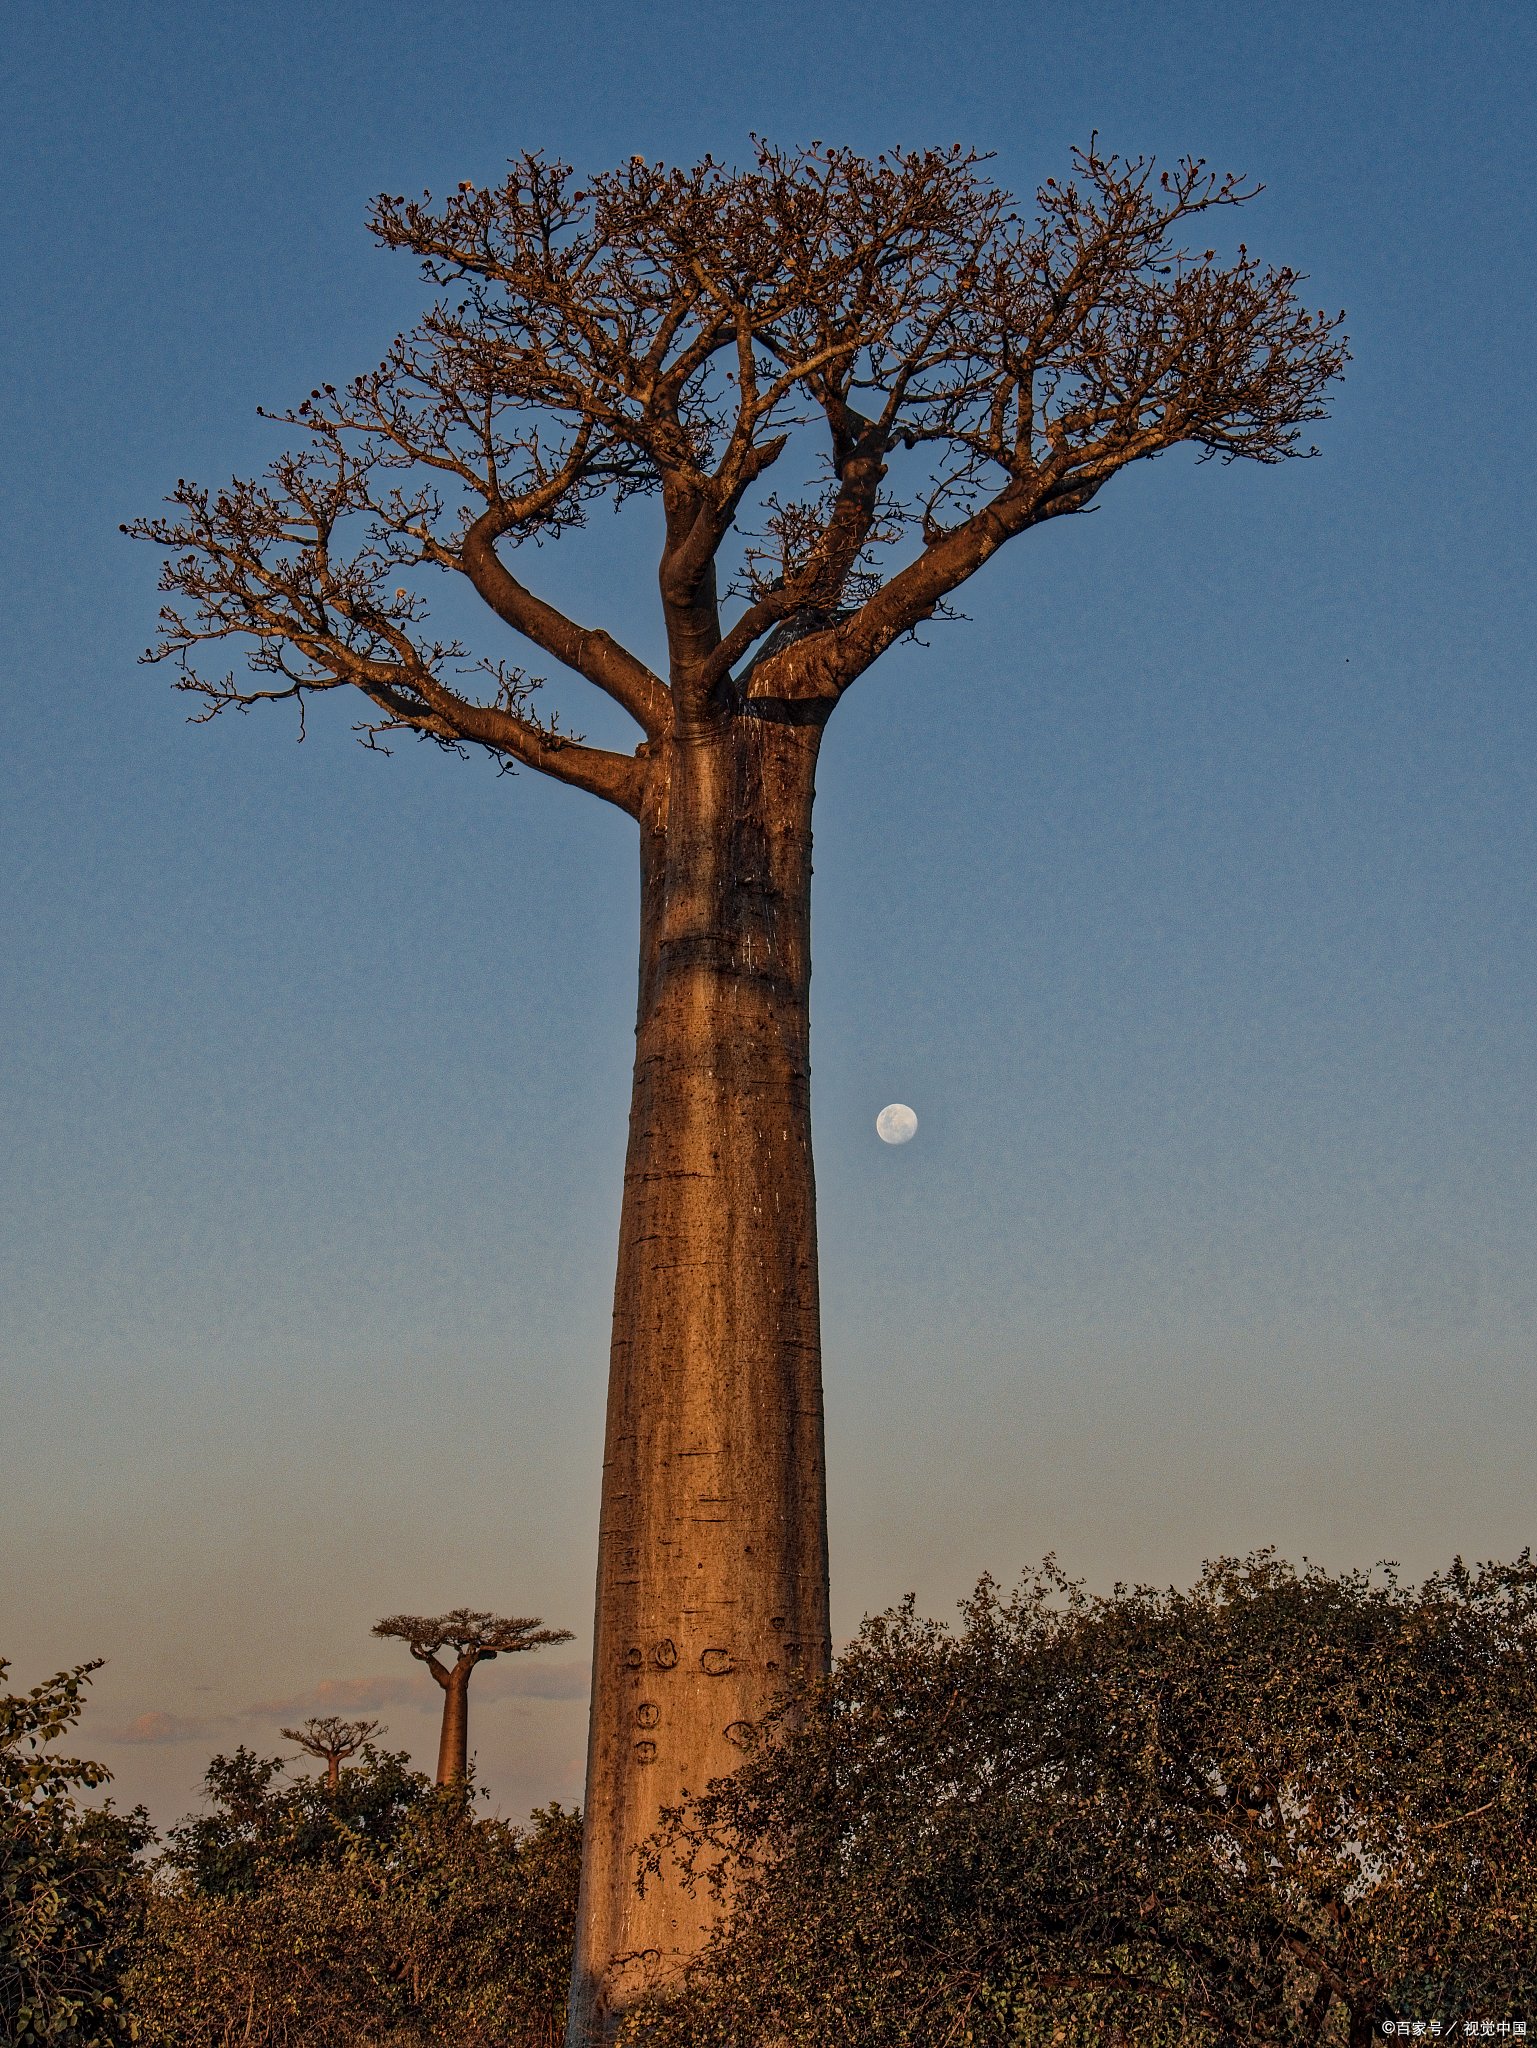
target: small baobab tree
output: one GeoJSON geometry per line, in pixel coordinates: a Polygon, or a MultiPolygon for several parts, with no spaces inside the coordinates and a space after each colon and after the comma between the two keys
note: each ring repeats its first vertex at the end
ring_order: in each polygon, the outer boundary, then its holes
{"type": "Polygon", "coordinates": [[[282,1728],[279,1733],[312,1756],[327,1763],[327,1792],[333,1796],[338,1790],[340,1765],[384,1730],[379,1720],[348,1720],[333,1716],[307,1718],[303,1729],[282,1728]]]}
{"type": "Polygon", "coordinates": [[[464,1781],[468,1767],[467,1698],[470,1677],[479,1662],[572,1640],[572,1631],[543,1629],[540,1618],[499,1618],[490,1613],[459,1608],[437,1617],[397,1615],[380,1620],[371,1631],[376,1637],[404,1639],[413,1657],[424,1664],[445,1694],[436,1780],[440,1784],[464,1781]],[[448,1648],[455,1654],[452,1665],[445,1664],[438,1654],[448,1648]]]}
{"type": "MultiPolygon", "coordinates": [[[[636,1050],[612,1329],[583,1856],[570,2040],[612,2028],[632,1994],[623,1956],[665,1971],[704,1940],[707,1909],[666,1878],[637,1890],[635,1848],[683,1793],[735,1768],[766,1701],[791,1673],[831,1657],[809,1047],[811,826],[819,740],[841,699],[888,649],[946,613],[953,595],[1007,545],[1088,507],[1122,469],[1188,444],[1205,457],[1273,464],[1312,452],[1300,437],[1348,358],[1337,320],[1303,304],[1301,272],[1203,246],[1260,188],[1185,158],[1164,171],[1089,147],[1021,209],[963,147],[859,155],[757,142],[747,167],[629,163],[585,178],[533,152],[487,190],[466,182],[442,204],[381,196],[370,223],[383,246],[415,254],[439,296],[417,327],[345,386],[320,385],[280,418],[301,440],[258,480],[177,484],[169,514],[127,529],[165,549],[163,633],[148,659],[175,661],[203,716],[339,691],[361,703],[367,745],[404,733],[545,775],[618,808],[637,824],[641,900],[636,1050]],[[520,581],[604,499],[656,505],[658,629],[648,646],[626,647],[520,581]],[[632,753],[587,743],[547,716],[518,655],[559,665],[628,713],[640,735],[632,753]],[[440,574],[479,603],[484,652],[431,625],[427,595],[440,574]],[[808,495],[766,486],[788,449],[797,468],[822,463],[808,495]],[[230,642],[247,647],[250,683],[223,668],[230,642]]],[[[915,758],[941,751],[965,703],[951,694],[912,717],[915,758]]],[[[581,609],[608,601],[601,563],[581,609]]]]}

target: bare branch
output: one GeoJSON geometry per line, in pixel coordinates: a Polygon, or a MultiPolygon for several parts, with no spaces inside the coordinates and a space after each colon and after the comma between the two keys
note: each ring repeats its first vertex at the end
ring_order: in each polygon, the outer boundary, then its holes
{"type": "MultiPolygon", "coordinates": [[[[372,745],[378,732],[411,729],[448,747],[473,743],[637,812],[644,770],[633,758],[582,745],[532,712],[538,682],[493,663],[499,686],[496,702],[476,703],[446,681],[444,672],[467,668],[461,643],[424,639],[418,629],[424,608],[406,586],[388,587],[400,566],[391,546],[375,538],[338,563],[330,545],[338,524],[361,504],[360,470],[335,436],[322,436],[317,451],[280,460],[268,486],[236,482],[217,494],[183,481],[171,501],[179,518],[138,522],[126,530],[173,550],[161,588],[190,603],[162,609],[162,641],[143,658],[178,662],[178,686],[204,699],[203,720],[225,710],[287,699],[353,686],[386,715],[382,724],[364,726],[372,745]],[[280,684],[242,691],[230,676],[209,679],[190,660],[198,645],[237,637],[255,641],[247,660],[254,670],[283,678],[280,684]]],[[[599,634],[590,662],[620,664],[621,651],[599,634]]]]}
{"type": "Polygon", "coordinates": [[[343,390],[323,385],[283,418],[310,436],[257,483],[177,488],[177,516],[124,529],[167,546],[165,634],[152,658],[176,657],[208,711],[354,686],[383,714],[363,727],[367,745],[405,728],[452,747],[474,744],[638,811],[649,765],[583,747],[538,719],[527,691],[477,705],[447,681],[466,650],[426,634],[421,571],[460,575],[502,624],[615,700],[654,742],[729,717],[743,690],[835,699],[887,646],[922,623],[1009,538],[1086,505],[1119,469],[1188,441],[1204,456],[1272,463],[1310,453],[1300,436],[1349,358],[1338,319],[1302,307],[1300,273],[1185,245],[1187,234],[1255,199],[1261,187],[1185,158],[1167,172],[1087,146],[1066,182],[1046,180],[1029,220],[961,148],[862,157],[835,148],[783,149],[757,139],[748,169],[631,163],[576,184],[567,165],[525,153],[495,190],[463,186],[440,207],[382,196],[371,219],[382,243],[415,252],[440,296],[417,327],[343,390]],[[592,502],[658,492],[665,515],[658,577],[669,662],[667,682],[604,631],[580,626],[511,574],[509,551],[584,527],[592,502]],[[726,587],[747,602],[728,629],[719,614],[717,559],[754,489],[807,423],[826,433],[826,479],[809,499],[769,492],[726,587]],[[253,668],[278,680],[244,692],[194,670],[194,649],[225,637],[246,641],[253,668]]]}

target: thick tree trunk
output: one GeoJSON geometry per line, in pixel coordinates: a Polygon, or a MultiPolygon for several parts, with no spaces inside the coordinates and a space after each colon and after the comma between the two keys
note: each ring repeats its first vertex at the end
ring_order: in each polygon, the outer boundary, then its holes
{"type": "Polygon", "coordinates": [[[599,1554],[583,1868],[568,2040],[574,2048],[602,2039],[643,1984],[665,1980],[701,1944],[712,1910],[666,1876],[637,1893],[635,1848],[655,1827],[661,1807],[731,1771],[765,1704],[799,1663],[826,1668],[830,1652],[818,1286],[809,1098],[810,826],[821,711],[805,720],[779,705],[751,704],[723,730],[667,743],[667,762],[642,821],[642,931],[637,1049],[615,1299],[599,1554]]]}
{"type": "Polygon", "coordinates": [[[467,1769],[467,1687],[474,1668],[474,1659],[461,1659],[448,1674],[444,1692],[443,1714],[436,1778],[438,1784],[464,1781],[467,1769]]]}

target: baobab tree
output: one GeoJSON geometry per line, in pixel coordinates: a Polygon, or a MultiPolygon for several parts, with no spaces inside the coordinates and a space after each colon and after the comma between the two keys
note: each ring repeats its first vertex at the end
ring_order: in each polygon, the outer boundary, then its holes
{"type": "Polygon", "coordinates": [[[539,1618],[499,1618],[490,1613],[459,1608],[437,1617],[398,1615],[381,1619],[372,1630],[373,1636],[406,1640],[412,1656],[424,1664],[445,1694],[436,1777],[437,1784],[463,1781],[467,1771],[467,1697],[470,1678],[479,1662],[572,1640],[572,1631],[543,1629],[539,1618]],[[437,1653],[451,1648],[455,1661],[445,1666],[437,1653]]]}
{"type": "Polygon", "coordinates": [[[307,1718],[302,1730],[283,1727],[280,1731],[284,1738],[297,1743],[304,1751],[327,1764],[327,1792],[334,1796],[338,1788],[340,1763],[355,1754],[383,1728],[379,1720],[348,1720],[333,1716],[307,1718]]]}
{"type": "Polygon", "coordinates": [[[176,487],[171,513],[131,529],[167,549],[162,639],[147,658],[175,661],[203,716],[334,691],[359,693],[366,745],[406,732],[543,774],[623,810],[638,823],[641,904],[637,1042],[616,1283],[600,1532],[583,1880],[570,2023],[574,2043],[610,2027],[638,1980],[699,1945],[704,1910],[664,1880],[636,1891],[634,1851],[666,1803],[733,1767],[763,1703],[793,1667],[830,1658],[816,1233],[809,1100],[811,814],[820,734],[841,698],[889,647],[923,627],[1004,544],[1086,507],[1120,469],[1188,442],[1206,456],[1271,464],[1310,452],[1299,436],[1347,359],[1338,321],[1303,306],[1298,272],[1188,244],[1260,190],[1187,159],[1165,172],[1088,147],[1024,214],[962,148],[882,155],[757,144],[748,168],[630,163],[582,180],[537,153],[519,157],[498,187],[376,201],[370,224],[382,245],[416,255],[439,296],[418,325],[346,386],[321,385],[280,419],[304,438],[259,480],[176,487]],[[532,550],[580,530],[594,501],[658,500],[658,665],[525,585],[532,550]],[[509,653],[564,668],[624,709],[640,732],[633,754],[587,744],[539,711],[539,683],[509,653]],[[484,650],[433,633],[421,576],[429,568],[458,579],[484,606],[484,650]],[[808,467],[814,435],[825,473],[807,497],[763,487],[789,448],[808,467]],[[247,645],[252,679],[204,672],[199,650],[231,640],[247,645]]]}

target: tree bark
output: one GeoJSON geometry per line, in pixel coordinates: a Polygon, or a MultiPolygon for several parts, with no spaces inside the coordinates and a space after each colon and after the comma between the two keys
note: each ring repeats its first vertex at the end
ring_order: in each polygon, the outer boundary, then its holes
{"type": "Polygon", "coordinates": [[[464,1780],[467,1770],[467,1689],[476,1661],[473,1657],[462,1657],[440,1682],[445,1690],[436,1781],[440,1785],[464,1780]]]}
{"type": "Polygon", "coordinates": [[[708,1899],[688,1897],[669,1872],[638,1893],[636,1849],[668,1805],[734,1768],[766,1703],[798,1665],[830,1663],[824,1448],[809,1061],[811,822],[816,756],[828,705],[753,701],[718,728],[661,743],[641,821],[642,920],[637,1044],[615,1298],[599,1550],[584,1855],[568,2038],[573,2048],[604,2039],[642,1986],[666,1980],[702,1943],[711,1915],[708,1899]]]}

